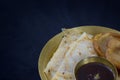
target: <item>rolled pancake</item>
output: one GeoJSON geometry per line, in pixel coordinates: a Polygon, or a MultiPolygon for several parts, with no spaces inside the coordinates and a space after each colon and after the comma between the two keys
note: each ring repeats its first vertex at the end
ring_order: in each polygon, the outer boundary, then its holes
{"type": "Polygon", "coordinates": [[[78,38],[77,41],[73,42],[70,47],[70,48],[67,52],[63,61],[56,73],[52,79],[53,80],[76,80],[74,72],[74,70],[77,64],[81,59],[92,56],[97,56],[97,55],[94,49],[92,39],[92,35],[85,33],[84,32],[81,36],[81,37],[78,38]]]}
{"type": "Polygon", "coordinates": [[[68,29],[70,30],[67,29],[63,30],[63,37],[56,51],[53,55],[49,62],[48,63],[44,71],[45,74],[48,79],[51,80],[51,78],[55,75],[63,60],[65,56],[67,51],[69,50],[70,46],[70,44],[76,41],[81,35],[81,34],[78,29],[74,28],[76,29],[68,29]]]}

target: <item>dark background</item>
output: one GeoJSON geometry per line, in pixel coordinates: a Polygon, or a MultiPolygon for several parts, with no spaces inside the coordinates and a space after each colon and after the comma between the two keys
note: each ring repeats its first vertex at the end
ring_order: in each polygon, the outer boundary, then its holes
{"type": "Polygon", "coordinates": [[[0,36],[0,52],[0,80],[40,80],[39,74],[38,71],[38,60],[40,53],[41,50],[47,41],[55,35],[61,31],[61,28],[68,28],[85,25],[95,25],[108,27],[120,30],[120,9],[119,2],[115,0],[114,1],[108,0],[110,1],[103,0],[105,1],[97,1],[99,0],[94,1],[90,0],[87,1],[79,0],[32,0],[1,0],[0,3],[0,36]]]}

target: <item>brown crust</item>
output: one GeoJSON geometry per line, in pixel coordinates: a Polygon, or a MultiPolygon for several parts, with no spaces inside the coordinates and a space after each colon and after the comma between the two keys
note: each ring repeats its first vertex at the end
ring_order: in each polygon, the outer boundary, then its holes
{"type": "Polygon", "coordinates": [[[108,60],[112,63],[119,69],[120,69],[120,34],[114,33],[110,33],[112,32],[108,33],[102,33],[95,35],[95,37],[93,39],[93,43],[94,47],[98,54],[99,55],[106,58],[108,60]]]}
{"type": "Polygon", "coordinates": [[[95,48],[95,49],[98,53],[100,56],[105,57],[105,55],[107,47],[108,42],[111,35],[109,34],[111,33],[99,33],[101,34],[97,34],[94,38],[93,40],[93,44],[95,48]]]}
{"type": "Polygon", "coordinates": [[[115,38],[111,39],[108,43],[108,48],[106,52],[106,59],[107,59],[112,63],[119,69],[120,69],[120,40],[118,38],[115,38]]]}
{"type": "Polygon", "coordinates": [[[101,34],[102,33],[98,34],[93,38],[93,43],[94,47],[98,54],[98,55],[103,56],[105,55],[101,52],[100,46],[99,48],[98,42],[99,38],[103,35],[101,34]]]}
{"type": "Polygon", "coordinates": [[[119,70],[120,68],[120,55],[117,54],[112,52],[109,50],[106,52],[106,59],[116,66],[119,70]],[[119,58],[115,57],[118,56],[119,56],[119,58]]]}

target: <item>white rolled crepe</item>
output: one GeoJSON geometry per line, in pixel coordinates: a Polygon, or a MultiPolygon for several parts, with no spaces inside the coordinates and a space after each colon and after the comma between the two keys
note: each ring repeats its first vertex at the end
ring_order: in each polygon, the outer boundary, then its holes
{"type": "Polygon", "coordinates": [[[56,73],[53,77],[52,80],[76,80],[74,72],[74,70],[77,64],[80,60],[85,58],[88,57],[93,56],[97,56],[97,55],[94,49],[92,39],[92,35],[85,33],[83,33],[75,42],[71,43],[69,50],[67,51],[65,57],[56,73]]]}
{"type": "Polygon", "coordinates": [[[81,35],[81,33],[77,30],[79,29],[72,29],[68,30],[63,30],[63,36],[62,41],[61,41],[59,46],[58,47],[58,48],[48,63],[44,71],[45,74],[48,79],[49,80],[51,80],[54,76],[61,65],[62,61],[64,60],[65,56],[69,49],[71,44],[77,40],[81,35]]]}

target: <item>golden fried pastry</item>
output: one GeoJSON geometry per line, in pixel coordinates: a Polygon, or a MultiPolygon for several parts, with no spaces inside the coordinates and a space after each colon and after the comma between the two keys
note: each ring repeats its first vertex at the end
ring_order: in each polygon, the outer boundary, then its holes
{"type": "Polygon", "coordinates": [[[93,41],[94,47],[95,49],[100,56],[104,57],[112,63],[118,68],[120,69],[120,34],[114,33],[99,33],[101,34],[97,34],[94,38],[93,40],[95,41],[93,41]]]}
{"type": "Polygon", "coordinates": [[[98,34],[94,37],[93,42],[94,47],[98,54],[98,55],[103,56],[103,53],[102,53],[98,44],[98,39],[102,36],[101,32],[100,34],[98,34]]]}
{"type": "Polygon", "coordinates": [[[112,38],[108,43],[108,48],[106,52],[106,59],[108,60],[116,66],[118,66],[116,67],[120,69],[120,39],[118,38],[112,38]]]}
{"type": "Polygon", "coordinates": [[[97,51],[100,56],[105,57],[105,55],[107,48],[108,41],[112,38],[111,33],[101,33],[99,34],[98,34],[94,37],[93,42],[96,52],[97,51]]]}

